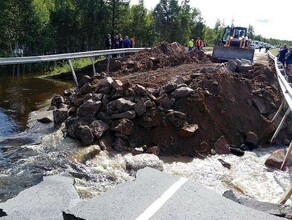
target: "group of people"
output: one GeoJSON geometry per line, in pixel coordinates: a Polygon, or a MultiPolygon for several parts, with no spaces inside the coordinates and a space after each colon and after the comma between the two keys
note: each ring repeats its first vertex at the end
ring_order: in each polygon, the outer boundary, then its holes
{"type": "Polygon", "coordinates": [[[199,50],[202,50],[205,45],[204,44],[203,40],[199,39],[201,38],[199,37],[198,36],[195,42],[194,39],[190,39],[190,41],[188,43],[188,49],[189,51],[193,50],[194,46],[199,50]]]}
{"type": "Polygon", "coordinates": [[[135,46],[135,36],[133,36],[129,39],[128,35],[127,37],[126,35],[124,39],[123,39],[121,34],[118,34],[114,36],[116,37],[112,37],[111,34],[107,34],[107,36],[105,40],[105,48],[108,49],[113,49],[126,48],[130,48],[130,47],[134,48],[135,46]]]}
{"type": "Polygon", "coordinates": [[[278,53],[277,55],[278,59],[283,65],[286,69],[287,74],[291,76],[292,76],[292,47],[291,47],[288,49],[287,45],[284,45],[284,46],[280,48],[278,53]]]}

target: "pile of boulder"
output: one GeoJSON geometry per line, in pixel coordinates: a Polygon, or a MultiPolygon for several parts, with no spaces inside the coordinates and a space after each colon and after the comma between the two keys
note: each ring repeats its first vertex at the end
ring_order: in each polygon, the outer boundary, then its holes
{"type": "Polygon", "coordinates": [[[203,68],[197,73],[190,74],[188,79],[183,79],[177,72],[177,76],[170,78],[168,82],[156,88],[146,88],[139,84],[131,85],[128,81],[123,82],[117,78],[108,77],[84,76],[77,88],[64,91],[64,96],[56,95],[52,100],[52,104],[55,108],[53,115],[55,124],[59,125],[65,122],[65,134],[80,141],[84,145],[98,144],[103,150],[112,148],[119,151],[139,149],[143,152],[150,152],[162,155],[176,155],[203,156],[213,153],[234,153],[242,156],[242,150],[252,150],[260,144],[267,142],[275,128],[269,119],[276,111],[280,101],[279,90],[271,84],[278,82],[272,72],[258,72],[259,66],[242,67],[242,75],[230,70],[230,64],[213,68],[203,68]]]}

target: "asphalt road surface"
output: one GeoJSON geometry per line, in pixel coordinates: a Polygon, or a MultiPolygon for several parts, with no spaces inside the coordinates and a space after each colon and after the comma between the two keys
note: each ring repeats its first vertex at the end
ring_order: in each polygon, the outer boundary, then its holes
{"type": "Polygon", "coordinates": [[[86,201],[80,199],[73,186],[73,180],[68,177],[56,176],[45,177],[43,182],[37,185],[23,191],[16,197],[0,204],[0,216],[5,214],[7,215],[0,219],[27,220],[40,219],[44,220],[49,219],[56,220],[60,219],[71,220],[77,219],[96,220],[147,220],[145,219],[160,220],[185,219],[190,220],[194,219],[207,220],[213,219],[228,220],[253,220],[257,219],[261,220],[284,219],[264,212],[255,210],[239,204],[217,194],[197,183],[192,179],[175,176],[150,168],[146,168],[138,171],[135,181],[121,184],[101,195],[86,201]]]}

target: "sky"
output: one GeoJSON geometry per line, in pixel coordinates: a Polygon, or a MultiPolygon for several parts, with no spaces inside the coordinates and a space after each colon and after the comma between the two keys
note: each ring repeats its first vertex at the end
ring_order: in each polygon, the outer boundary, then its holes
{"type": "MultiPolygon", "coordinates": [[[[290,22],[292,21],[290,16],[291,12],[288,10],[292,8],[292,0],[277,0],[276,2],[264,0],[247,0],[243,1],[221,0],[190,0],[191,7],[199,9],[205,22],[205,24],[213,29],[217,20],[223,21],[227,25],[231,25],[233,19],[234,26],[240,26],[247,27],[252,24],[256,35],[260,35],[266,38],[273,38],[283,40],[288,40],[292,41],[292,29],[290,22]]],[[[144,0],[145,7],[150,10],[155,8],[155,7],[159,2],[159,0],[144,0]]],[[[138,4],[138,0],[131,0],[130,4],[138,4]]]]}

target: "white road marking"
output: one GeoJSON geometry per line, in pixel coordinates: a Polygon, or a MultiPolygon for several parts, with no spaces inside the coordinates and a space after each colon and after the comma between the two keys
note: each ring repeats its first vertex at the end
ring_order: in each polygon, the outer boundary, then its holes
{"type": "Polygon", "coordinates": [[[146,220],[151,218],[167,201],[171,196],[175,194],[177,190],[178,190],[187,182],[188,178],[181,177],[178,181],[177,181],[167,190],[154,202],[135,220],[146,220]]]}

